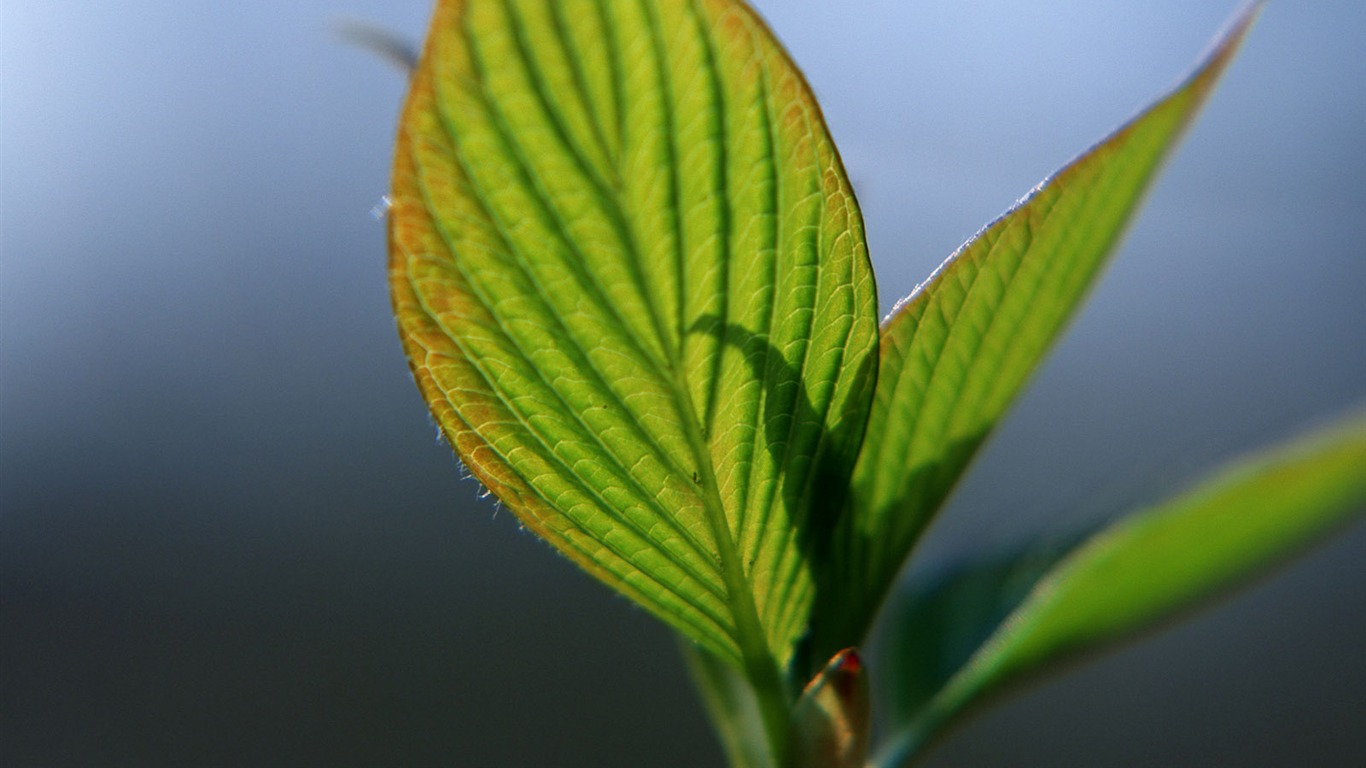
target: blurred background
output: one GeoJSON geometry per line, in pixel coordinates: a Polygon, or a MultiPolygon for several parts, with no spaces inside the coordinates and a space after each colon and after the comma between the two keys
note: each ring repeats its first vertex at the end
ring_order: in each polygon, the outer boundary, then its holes
{"type": "MultiPolygon", "coordinates": [[[[379,0],[207,3],[6,1],[0,11],[0,734],[0,764],[8,766],[364,765],[525,766],[708,766],[721,762],[666,630],[585,577],[484,500],[440,442],[401,358],[386,297],[384,224],[377,218],[404,75],[334,34],[339,22],[361,19],[419,40],[430,4],[379,0]]],[[[1366,402],[1366,3],[1273,3],[1160,184],[1100,289],[989,447],[920,553],[920,568],[1104,517],[1171,492],[1214,462],[1366,402]]],[[[1234,9],[1234,0],[988,2],[769,0],[756,3],[814,83],[863,202],[885,309],[981,225],[1176,80],[1234,9]]],[[[953,734],[928,765],[1266,766],[1366,764],[1366,527],[1359,526],[1214,610],[1009,700],[953,734]]]]}

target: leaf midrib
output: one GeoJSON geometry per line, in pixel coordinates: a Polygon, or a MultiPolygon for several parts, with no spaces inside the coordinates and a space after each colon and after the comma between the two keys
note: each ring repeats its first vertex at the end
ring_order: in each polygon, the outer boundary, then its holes
{"type": "MultiPolygon", "coordinates": [[[[672,394],[696,461],[703,490],[702,499],[718,550],[719,562],[736,631],[736,639],[746,671],[761,694],[782,690],[781,681],[758,611],[754,593],[723,505],[711,452],[691,396],[681,358],[686,331],[683,315],[687,307],[683,296],[685,231],[679,206],[679,175],[674,118],[675,99],[664,53],[666,47],[657,8],[647,0],[639,3],[647,15],[657,78],[664,90],[662,101],[665,117],[670,179],[670,199],[677,236],[675,242],[678,278],[679,347],[670,358],[674,372],[672,394]]],[[[765,714],[770,730],[778,726],[772,721],[771,701],[765,701],[765,714]]],[[[701,20],[693,3],[686,5],[695,23],[701,27],[701,20]]],[[[710,49],[710,35],[700,28],[699,35],[710,49]]],[[[651,313],[662,330],[662,322],[651,305],[651,313]]],[[[719,79],[715,67],[708,70],[714,82],[719,79]]],[[[717,87],[718,110],[724,104],[717,87]]],[[[766,120],[769,112],[761,110],[766,120]]]]}
{"type": "MultiPolygon", "coordinates": [[[[702,487],[699,495],[717,552],[717,565],[725,594],[715,594],[726,603],[733,621],[732,638],[750,677],[781,679],[757,610],[754,592],[727,519],[711,454],[688,389],[686,374],[681,365],[682,340],[687,329],[680,327],[678,348],[668,343],[663,322],[653,302],[648,302],[650,321],[665,353],[663,360],[650,353],[635,334],[624,334],[639,355],[666,386],[694,457],[702,487]]],[[[618,197],[612,195],[571,138],[558,111],[547,96],[540,69],[527,51],[523,21],[516,9],[506,9],[525,71],[546,117],[568,155],[593,186],[628,252],[629,270],[638,290],[649,296],[640,268],[641,254],[639,246],[624,218],[618,197]]],[[[569,236],[563,220],[538,185],[496,99],[488,92],[485,78],[479,74],[479,87],[485,106],[510,154],[518,161],[518,173],[566,247],[584,257],[575,240],[569,236]]],[[[640,3],[650,21],[651,43],[655,54],[657,77],[666,90],[662,103],[666,112],[670,178],[670,198],[678,241],[679,291],[683,292],[682,267],[683,230],[677,202],[678,180],[670,82],[660,51],[663,42],[657,11],[649,2],[640,3]]],[[[650,501],[658,513],[703,556],[706,551],[689,531],[676,525],[669,511],[655,502],[655,497],[640,486],[618,459],[619,473],[630,479],[639,496],[650,501]]],[[[624,328],[631,327],[602,292],[602,287],[591,271],[578,269],[581,278],[594,292],[593,299],[624,328]]],[[[659,461],[682,480],[689,475],[655,440],[641,432],[636,433],[659,461]]],[[[538,286],[537,299],[569,337],[564,321],[541,290],[534,275],[519,258],[516,263],[531,284],[538,286]]],[[[601,390],[613,396],[620,407],[626,408],[585,354],[577,350],[601,390]]],[[[467,25],[463,31],[477,72],[482,72],[483,60],[477,55],[472,32],[467,25]]],[[[716,77],[711,36],[701,31],[707,50],[710,75],[716,77]]],[[[455,132],[442,110],[438,110],[453,147],[459,147],[455,132]]],[[[583,424],[602,451],[616,460],[616,454],[583,424]]],[[[620,89],[618,62],[613,58],[614,93],[620,89]]],[[[605,506],[600,496],[586,487],[582,489],[605,506]]],[[[722,105],[722,93],[718,87],[715,94],[718,108],[722,105]]],[[[684,562],[673,561],[690,574],[693,570],[684,562]]],[[[499,222],[491,210],[484,208],[491,222],[499,222]]],[[[706,581],[694,573],[691,577],[705,587],[706,581]]],[[[613,515],[613,519],[631,525],[626,518],[613,515]]],[[[697,21],[696,7],[690,3],[689,9],[697,21]]],[[[680,324],[685,304],[679,300],[680,324]]],[[[505,239],[510,252],[521,253],[505,239]]],[[[729,206],[722,206],[729,223],[729,206]]],[[[655,550],[674,561],[664,549],[655,550]]],[[[543,383],[554,393],[554,388],[542,378],[543,383]]],[[[501,238],[504,227],[496,226],[501,238]]],[[[601,133],[595,121],[593,131],[601,133]]]]}

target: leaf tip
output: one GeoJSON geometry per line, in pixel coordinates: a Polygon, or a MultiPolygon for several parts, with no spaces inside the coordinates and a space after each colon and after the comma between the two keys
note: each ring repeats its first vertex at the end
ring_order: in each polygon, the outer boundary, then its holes
{"type": "Polygon", "coordinates": [[[1193,71],[1183,82],[1202,81],[1200,88],[1205,89],[1211,87],[1239,49],[1267,3],[1267,0],[1252,0],[1247,2],[1234,13],[1212,40],[1205,52],[1197,59],[1198,63],[1193,71]]]}

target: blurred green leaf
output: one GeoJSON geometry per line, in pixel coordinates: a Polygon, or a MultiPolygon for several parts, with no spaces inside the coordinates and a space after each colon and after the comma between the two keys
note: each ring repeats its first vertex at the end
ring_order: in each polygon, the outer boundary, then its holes
{"type": "Polygon", "coordinates": [[[1023,602],[1039,581],[1081,538],[1068,545],[1061,542],[1037,542],[1009,555],[971,557],[928,576],[919,578],[910,585],[905,598],[895,599],[889,609],[892,652],[883,671],[892,684],[888,687],[890,710],[887,714],[895,723],[908,721],[918,714],[999,628],[1002,622],[1023,602]]]}
{"type": "Polygon", "coordinates": [[[739,0],[447,0],[439,1],[402,117],[393,172],[390,278],[400,335],[418,385],[444,433],[468,469],[530,528],[572,559],[780,697],[780,673],[808,622],[813,596],[814,519],[847,485],[870,403],[876,357],[876,297],[858,208],[818,108],[803,78],[760,20],[739,0]]]}
{"type": "Polygon", "coordinates": [[[1251,7],[1182,84],[1041,185],[1019,204],[968,242],[894,310],[882,327],[880,368],[870,426],[853,478],[852,508],[837,528],[829,572],[822,576],[813,657],[819,658],[843,647],[859,644],[904,560],[977,451],[1084,298],[1160,166],[1234,54],[1256,13],[1251,7]]]}
{"type": "Polygon", "coordinates": [[[1167,619],[1205,598],[1241,583],[1325,537],[1366,509],[1366,412],[1336,425],[1237,462],[1179,497],[1116,522],[1058,559],[1046,552],[964,573],[921,591],[893,621],[903,676],[891,681],[900,695],[903,725],[878,765],[905,766],[924,744],[964,710],[1005,685],[1077,653],[1089,651],[1167,619]],[[977,604],[982,610],[959,612],[977,604]]]}

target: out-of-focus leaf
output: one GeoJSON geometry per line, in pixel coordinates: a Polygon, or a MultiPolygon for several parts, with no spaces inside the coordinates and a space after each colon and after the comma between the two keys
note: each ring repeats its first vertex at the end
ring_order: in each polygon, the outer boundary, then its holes
{"type": "Polygon", "coordinates": [[[886,714],[895,721],[908,721],[923,708],[964,665],[1032,591],[1037,583],[1072,547],[1059,542],[1038,542],[1010,555],[973,557],[913,582],[902,599],[894,598],[890,613],[891,649],[884,674],[895,683],[889,687],[891,711],[886,714]]]}
{"type": "Polygon", "coordinates": [[[1256,14],[1252,7],[1241,16],[1187,80],[1093,148],[1072,162],[962,247],[892,312],[882,327],[880,368],[870,426],[854,475],[851,512],[840,521],[830,571],[823,578],[813,654],[817,658],[861,641],[901,564],[974,455],[1085,296],[1165,158],[1226,67],[1256,14]]]}
{"type": "Polygon", "coordinates": [[[814,518],[846,487],[869,408],[876,357],[876,300],[859,211],[816,103],[800,74],[760,20],[740,0],[440,0],[398,130],[390,213],[391,287],[398,326],[416,381],[446,437],[470,471],[529,527],[586,570],[632,598],[691,639],[772,689],[807,623],[813,598],[814,518]]]}
{"type": "Polygon", "coordinates": [[[897,654],[931,650],[924,664],[909,656],[901,662],[908,688],[902,693],[904,726],[877,764],[885,766],[907,765],[920,748],[952,719],[999,688],[1069,656],[1097,648],[1162,621],[1281,562],[1338,529],[1366,509],[1366,416],[1366,412],[1332,427],[1234,463],[1175,499],[1128,517],[1093,536],[1048,567],[1049,556],[1030,564],[1005,565],[944,582],[912,601],[904,614],[892,619],[897,635],[909,644],[897,654]],[[975,585],[1003,584],[1001,573],[1036,580],[1026,591],[1021,584],[1000,591],[994,604],[988,599],[975,627],[952,615],[952,606],[967,593],[985,593],[975,585]],[[918,639],[955,628],[962,641],[918,639]]]}

